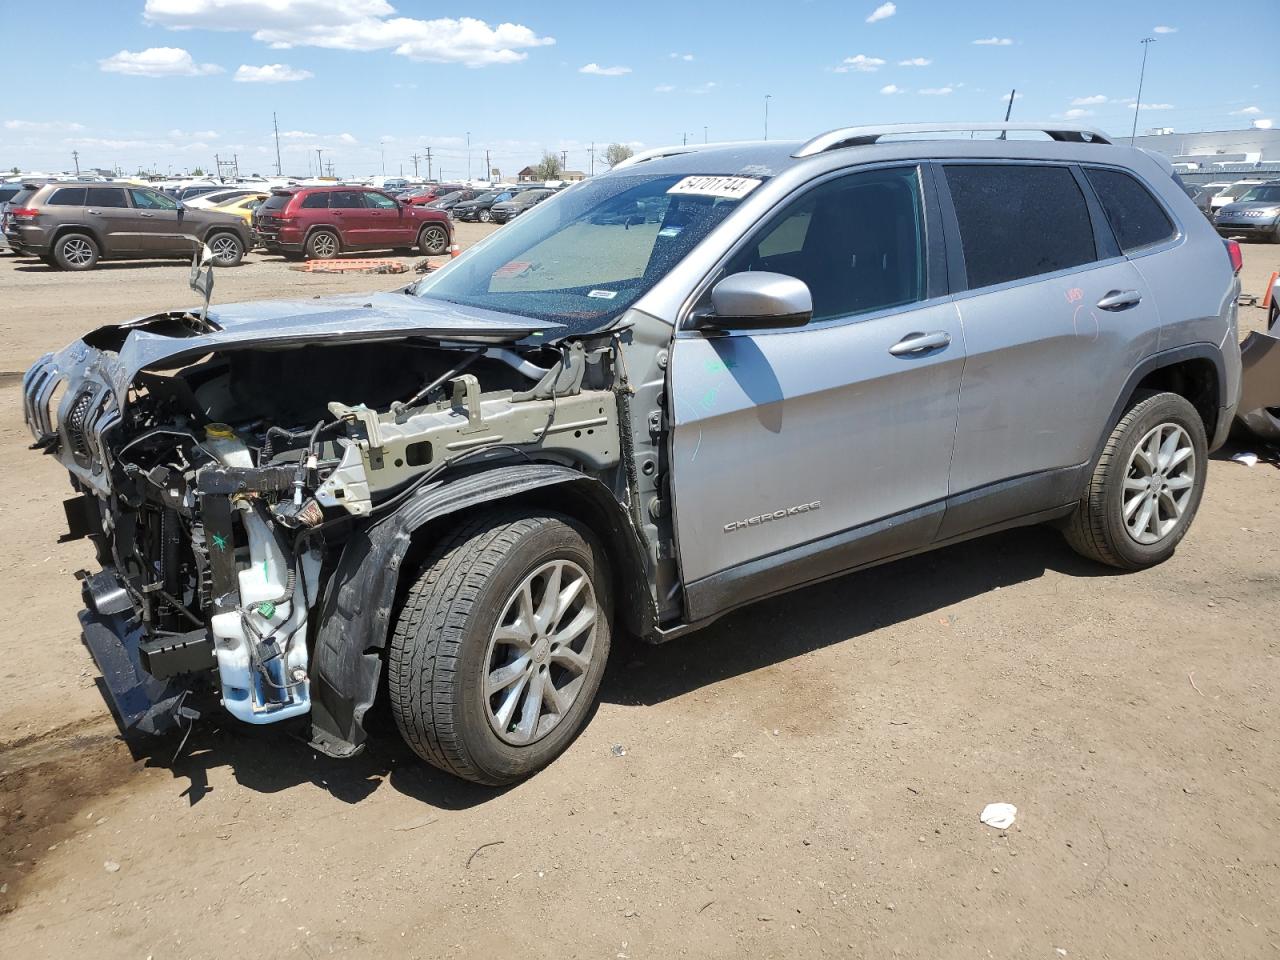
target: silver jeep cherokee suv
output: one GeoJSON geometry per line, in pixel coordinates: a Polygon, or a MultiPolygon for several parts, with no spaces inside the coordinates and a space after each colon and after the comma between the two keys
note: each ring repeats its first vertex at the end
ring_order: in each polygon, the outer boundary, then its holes
{"type": "Polygon", "coordinates": [[[1208,454],[1225,439],[1241,384],[1233,258],[1161,158],[1075,126],[969,125],[963,131],[1040,131],[1041,140],[947,138],[954,126],[847,127],[807,141],[681,147],[644,153],[547,201],[411,287],[394,293],[177,310],[99,329],[34,365],[24,380],[26,418],[40,447],[71,471],[70,534],[93,540],[102,569],[83,573],[83,629],[123,729],[157,732],[218,709],[252,725],[305,717],[314,747],[336,757],[363,749],[367,711],[384,697],[405,739],[422,758],[467,780],[506,784],[548,764],[577,734],[595,699],[615,628],[658,643],[684,634],[745,603],[860,568],[1016,525],[1057,522],[1076,551],[1129,570],[1165,561],[1187,531],[1203,494],[1208,454]],[[653,213],[640,223],[599,214],[634,205],[653,213]]]}

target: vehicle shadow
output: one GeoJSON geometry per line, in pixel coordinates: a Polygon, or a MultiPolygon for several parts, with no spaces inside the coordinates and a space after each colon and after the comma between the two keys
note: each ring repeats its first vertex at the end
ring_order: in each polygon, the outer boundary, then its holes
{"type": "MultiPolygon", "coordinates": [[[[879,628],[928,614],[994,589],[1032,580],[1051,570],[1077,577],[1124,575],[1075,556],[1052,528],[1039,527],[1010,531],[845,576],[743,608],[695,634],[659,647],[619,635],[601,690],[601,702],[633,706],[654,705],[730,678],[861,636],[879,628]]],[[[225,767],[240,786],[267,795],[310,783],[346,803],[357,804],[385,785],[424,804],[443,810],[465,809],[501,796],[503,790],[465,783],[424,763],[402,741],[382,703],[368,717],[370,740],[364,753],[350,760],[335,760],[318,754],[307,744],[305,726],[287,730],[219,725],[216,713],[194,725],[184,743],[182,733],[129,742],[134,759],[169,771],[192,806],[217,789],[210,775],[225,767]]]]}
{"type": "Polygon", "coordinates": [[[699,632],[656,647],[634,641],[615,651],[601,691],[602,701],[625,705],[653,705],[709,685],[839,643],[853,641],[874,630],[938,611],[991,590],[1033,580],[1051,570],[1074,577],[1123,576],[1124,572],[1087,561],[1072,552],[1055,529],[1043,526],[1012,530],[847,575],[742,608],[699,632]]]}
{"type": "MultiPolygon", "coordinates": [[[[176,266],[190,268],[190,258],[167,257],[148,260],[101,260],[88,272],[133,270],[163,267],[171,268],[176,266]]],[[[13,268],[16,273],[71,273],[75,271],[64,271],[37,258],[18,259],[18,264],[13,268]]]]}

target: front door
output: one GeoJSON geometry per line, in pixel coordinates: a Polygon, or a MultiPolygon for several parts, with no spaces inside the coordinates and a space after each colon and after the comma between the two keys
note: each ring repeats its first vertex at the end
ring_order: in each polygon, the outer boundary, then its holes
{"type": "Polygon", "coordinates": [[[413,231],[416,222],[408,215],[407,207],[403,207],[393,199],[378,192],[368,191],[363,194],[371,226],[369,237],[369,243],[384,247],[403,247],[412,246],[416,241],[413,231]]]}
{"type": "Polygon", "coordinates": [[[917,549],[931,541],[942,517],[956,422],[956,404],[966,349],[956,306],[945,297],[930,298],[928,234],[939,229],[925,202],[921,169],[909,166],[842,175],[818,185],[790,203],[730,258],[723,275],[757,269],[804,279],[813,297],[814,317],[807,327],[710,335],[682,330],[672,345],[669,410],[673,416],[671,473],[679,557],[690,619],[699,620],[728,606],[884,557],[917,549]]]}
{"type": "Polygon", "coordinates": [[[374,221],[371,212],[365,205],[363,191],[331,191],[329,199],[329,212],[335,224],[339,225],[343,249],[366,248],[377,245],[373,238],[375,232],[374,221]]]}
{"type": "Polygon", "coordinates": [[[185,223],[187,214],[174,199],[157,191],[145,188],[133,188],[129,191],[134,208],[134,220],[141,235],[141,246],[143,250],[157,254],[191,253],[194,249],[194,241],[186,237],[196,233],[195,225],[185,223]]]}

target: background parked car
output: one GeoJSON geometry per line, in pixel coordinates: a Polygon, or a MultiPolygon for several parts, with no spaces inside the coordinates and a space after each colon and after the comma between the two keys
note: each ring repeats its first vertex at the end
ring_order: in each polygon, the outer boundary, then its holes
{"type": "Polygon", "coordinates": [[[483,193],[470,200],[460,202],[454,206],[451,212],[454,219],[471,222],[489,222],[491,218],[491,208],[496,203],[510,200],[515,194],[510,190],[496,190],[483,193]]]}
{"type": "Polygon", "coordinates": [[[499,223],[505,223],[513,219],[555,193],[554,189],[536,188],[522,191],[510,199],[493,204],[489,211],[492,221],[499,223]]]}
{"type": "Polygon", "coordinates": [[[216,207],[235,199],[248,195],[262,193],[262,191],[254,188],[237,187],[211,191],[182,201],[188,208],[197,209],[207,209],[216,207]]]}
{"type": "Polygon", "coordinates": [[[1264,182],[1263,180],[1254,178],[1235,181],[1222,188],[1211,196],[1211,208],[1215,211],[1242,196],[1251,188],[1264,182]]]}
{"type": "Polygon", "coordinates": [[[450,210],[459,202],[472,199],[479,195],[479,191],[472,189],[465,189],[448,193],[420,205],[439,210],[450,210]]]}
{"type": "Polygon", "coordinates": [[[329,259],[345,251],[418,248],[424,255],[438,255],[448,252],[452,239],[452,228],[446,213],[397,201],[383,192],[366,187],[344,186],[326,186],[273,191],[255,212],[253,220],[259,240],[266,249],[288,255],[303,255],[312,259],[329,259]]]}
{"type": "Polygon", "coordinates": [[[233,215],[242,219],[247,226],[251,226],[253,212],[268,198],[269,194],[260,192],[255,192],[226,201],[211,208],[218,212],[233,215]]]}
{"type": "Polygon", "coordinates": [[[1234,201],[1219,208],[1214,216],[1214,224],[1221,236],[1244,236],[1280,242],[1280,179],[1253,186],[1234,201]]]}
{"type": "Polygon", "coordinates": [[[1213,217],[1213,212],[1210,204],[1211,194],[1202,187],[1194,184],[1188,184],[1184,182],[1182,186],[1183,190],[1201,212],[1212,221],[1213,217]]]}
{"type": "Polygon", "coordinates": [[[0,183],[0,251],[8,249],[8,243],[4,236],[4,220],[10,200],[22,189],[22,183],[15,181],[0,183]]]}
{"type": "Polygon", "coordinates": [[[5,226],[6,237],[17,252],[40,257],[47,263],[69,270],[89,270],[101,259],[144,259],[170,257],[190,258],[196,239],[210,246],[217,266],[235,266],[249,247],[249,231],[241,218],[208,210],[186,209],[179,201],[157,191],[126,182],[107,182],[88,184],[46,183],[28,185],[10,201],[10,213],[5,226]]]}

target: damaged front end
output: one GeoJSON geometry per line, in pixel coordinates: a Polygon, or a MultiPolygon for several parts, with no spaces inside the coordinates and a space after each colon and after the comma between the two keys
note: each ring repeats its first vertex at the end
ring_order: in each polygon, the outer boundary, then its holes
{"type": "MultiPolygon", "coordinates": [[[[37,447],[68,469],[76,495],[65,503],[70,539],[89,537],[101,570],[82,573],[84,639],[100,669],[122,731],[158,733],[217,704],[243,723],[267,725],[311,712],[318,622],[345,547],[444,481],[469,476],[498,460],[536,464],[595,481],[626,499],[620,432],[615,333],[557,340],[557,325],[391,294],[368,297],[230,306],[201,316],[180,311],[99,329],[64,350],[40,359],[24,377],[24,413],[37,447]]],[[[359,655],[382,641],[347,635],[341,641],[359,655]]]]}

